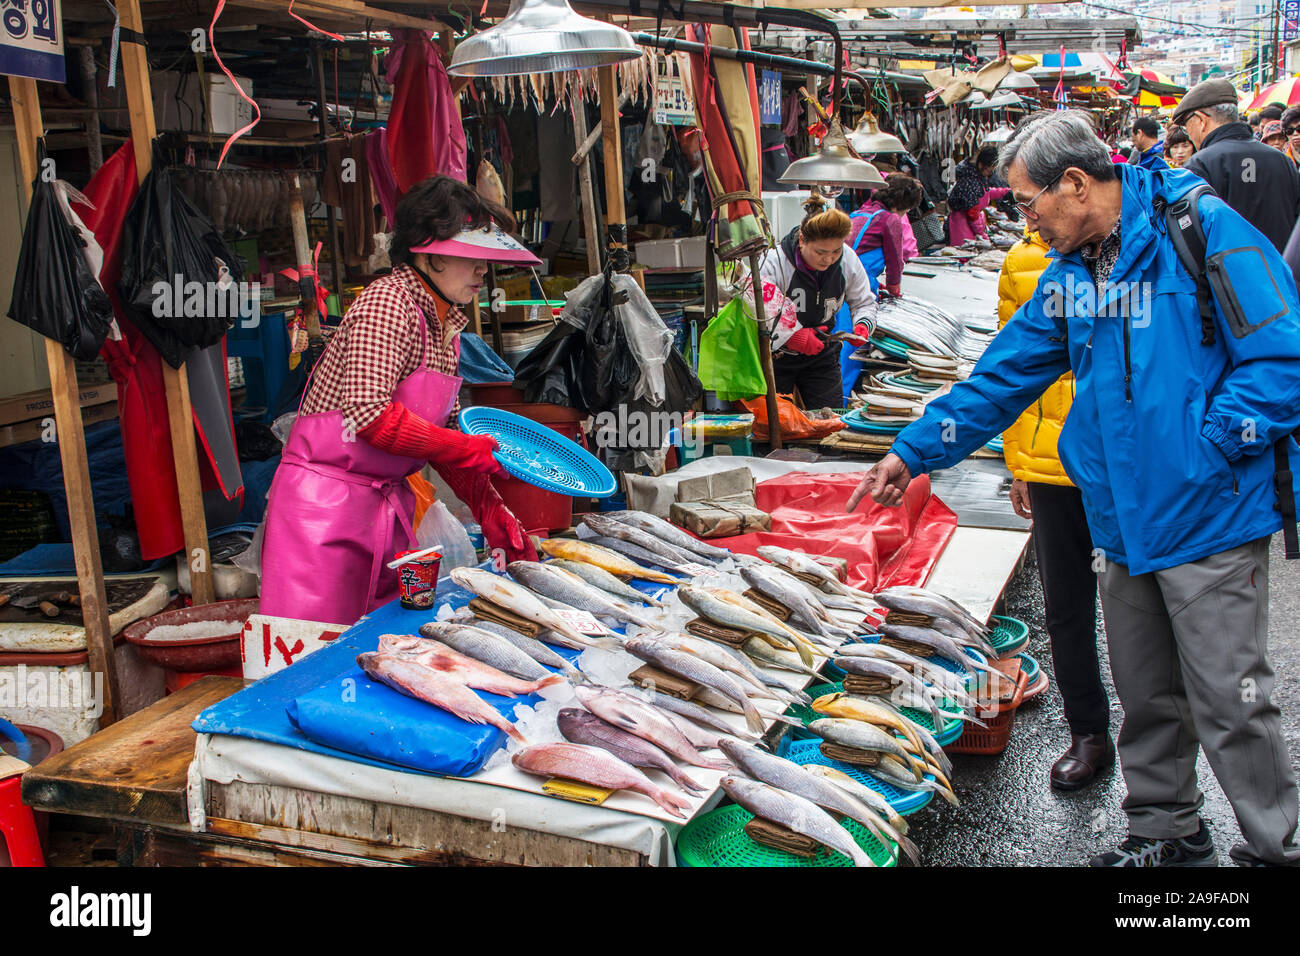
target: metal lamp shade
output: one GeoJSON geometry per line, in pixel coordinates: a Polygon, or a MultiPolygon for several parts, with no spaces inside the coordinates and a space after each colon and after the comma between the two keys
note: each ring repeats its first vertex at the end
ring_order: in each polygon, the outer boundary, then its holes
{"type": "Polygon", "coordinates": [[[469,38],[455,48],[448,73],[459,76],[499,76],[568,71],[606,66],[637,58],[643,54],[629,33],[615,25],[583,17],[573,11],[566,0],[512,0],[508,14],[495,26],[469,38]]]}
{"type": "Polygon", "coordinates": [[[862,118],[857,128],[848,137],[850,143],[859,154],[907,153],[907,149],[900,139],[880,130],[874,114],[868,111],[862,118]]]}
{"type": "Polygon", "coordinates": [[[1039,86],[1035,79],[1027,73],[1012,71],[998,85],[997,90],[1038,90],[1039,86]]]}
{"type": "Polygon", "coordinates": [[[842,130],[837,121],[833,123],[817,154],[793,162],[778,179],[782,183],[835,186],[850,188],[864,188],[882,186],[886,184],[884,179],[872,164],[852,155],[842,130]]]}

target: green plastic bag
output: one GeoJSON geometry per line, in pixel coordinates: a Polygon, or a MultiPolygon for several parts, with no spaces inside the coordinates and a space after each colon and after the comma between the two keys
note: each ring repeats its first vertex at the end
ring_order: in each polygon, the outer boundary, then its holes
{"type": "Polygon", "coordinates": [[[766,383],[759,354],[757,325],[741,298],[734,298],[723,307],[700,336],[698,376],[704,388],[715,392],[720,400],[727,401],[743,400],[766,394],[766,383]]]}

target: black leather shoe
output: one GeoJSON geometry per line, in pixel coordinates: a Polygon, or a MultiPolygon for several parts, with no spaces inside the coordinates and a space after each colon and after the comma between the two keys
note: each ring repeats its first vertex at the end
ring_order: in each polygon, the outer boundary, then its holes
{"type": "Polygon", "coordinates": [[[1069,791],[1077,790],[1091,783],[1099,773],[1111,767],[1114,762],[1114,749],[1109,733],[1079,735],[1072,733],[1072,743],[1064,755],[1053,765],[1050,775],[1051,788],[1058,790],[1069,791]]]}

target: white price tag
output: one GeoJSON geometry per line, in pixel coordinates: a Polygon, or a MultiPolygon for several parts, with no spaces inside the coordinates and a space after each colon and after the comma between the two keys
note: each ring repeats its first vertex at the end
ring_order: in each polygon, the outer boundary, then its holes
{"type": "Polygon", "coordinates": [[[702,577],[715,576],[718,574],[717,569],[696,563],[687,563],[679,566],[681,570],[693,577],[702,577]]]}
{"type": "Polygon", "coordinates": [[[583,634],[598,636],[606,634],[606,630],[591,613],[579,610],[556,609],[555,613],[563,620],[579,632],[583,634]]]}

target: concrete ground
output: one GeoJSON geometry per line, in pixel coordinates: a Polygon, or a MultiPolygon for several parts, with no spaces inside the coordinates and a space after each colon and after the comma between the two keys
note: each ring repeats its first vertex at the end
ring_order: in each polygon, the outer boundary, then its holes
{"type": "MultiPolygon", "coordinates": [[[[915,815],[912,833],[926,864],[934,866],[1005,865],[1079,865],[1096,852],[1112,848],[1127,834],[1125,818],[1120,806],[1125,791],[1118,767],[1085,790],[1061,795],[1048,787],[1048,768],[1069,744],[1069,736],[1054,678],[1050,687],[1017,715],[1010,746],[998,757],[954,756],[953,782],[963,805],[956,809],[937,799],[915,815]]],[[[1283,732],[1290,749],[1293,768],[1300,763],[1300,561],[1285,562],[1280,535],[1275,535],[1270,562],[1270,612],[1269,656],[1277,678],[1274,701],[1281,711],[1283,732]]],[[[1044,605],[1031,547],[1024,568],[1013,578],[1005,594],[1006,613],[1029,623],[1032,637],[1027,650],[1052,674],[1051,656],[1044,627],[1044,605]]],[[[1209,824],[1223,865],[1231,865],[1226,853],[1241,837],[1233,812],[1202,754],[1197,768],[1205,802],[1202,812],[1209,824]]],[[[1122,716],[1111,682],[1103,632],[1099,629],[1103,676],[1112,700],[1112,736],[1118,732],[1122,716]]]]}

